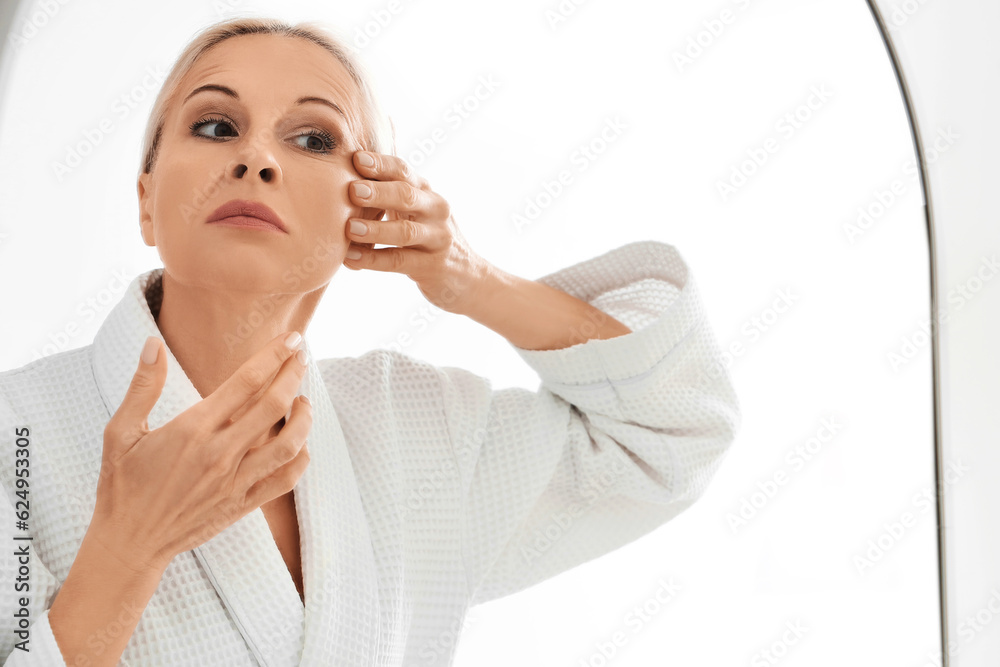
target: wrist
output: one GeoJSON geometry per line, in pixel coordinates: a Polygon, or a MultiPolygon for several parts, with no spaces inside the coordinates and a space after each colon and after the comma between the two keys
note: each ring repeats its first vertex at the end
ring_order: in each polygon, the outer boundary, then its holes
{"type": "Polygon", "coordinates": [[[462,306],[459,313],[491,328],[491,321],[504,314],[519,289],[519,283],[525,280],[491,265],[485,265],[475,272],[474,288],[467,291],[469,297],[462,302],[462,306]]]}
{"type": "Polygon", "coordinates": [[[85,535],[81,549],[87,547],[94,555],[110,565],[122,568],[141,578],[155,577],[160,578],[171,560],[154,552],[145,550],[138,545],[122,540],[117,531],[98,522],[92,522],[85,535]]]}

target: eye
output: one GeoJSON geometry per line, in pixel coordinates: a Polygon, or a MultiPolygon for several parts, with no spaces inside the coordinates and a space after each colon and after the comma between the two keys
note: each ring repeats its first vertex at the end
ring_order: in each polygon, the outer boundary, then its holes
{"type": "MultiPolygon", "coordinates": [[[[237,136],[234,126],[231,122],[219,117],[205,117],[191,124],[190,130],[193,135],[216,140],[237,136]],[[211,125],[216,127],[205,134],[200,130],[211,125]]],[[[298,145],[310,152],[325,153],[332,151],[337,145],[336,137],[326,131],[314,128],[297,136],[296,140],[298,145]],[[304,137],[305,143],[299,142],[304,137]]]]}
{"type": "Polygon", "coordinates": [[[232,124],[222,118],[212,117],[206,117],[195,122],[190,126],[190,130],[194,135],[212,139],[226,137],[235,136],[235,132],[232,124]],[[199,131],[202,127],[216,125],[215,131],[210,133],[209,135],[203,134],[199,131]]]}
{"type": "Polygon", "coordinates": [[[298,135],[297,139],[305,138],[305,145],[300,143],[299,145],[313,152],[328,152],[332,150],[336,147],[337,143],[334,137],[329,133],[322,130],[312,129],[308,132],[298,135]]]}

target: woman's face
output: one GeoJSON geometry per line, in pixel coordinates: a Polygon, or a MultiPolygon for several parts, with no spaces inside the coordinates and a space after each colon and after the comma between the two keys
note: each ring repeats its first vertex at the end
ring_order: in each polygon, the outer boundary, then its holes
{"type": "Polygon", "coordinates": [[[338,59],[321,47],[303,39],[269,35],[244,35],[226,40],[205,53],[179,83],[167,114],[152,174],[141,174],[138,185],[142,236],[147,245],[157,247],[167,273],[173,279],[190,286],[256,292],[304,293],[326,285],[343,261],[349,242],[343,230],[349,217],[381,218],[381,211],[353,206],[348,197],[348,183],[361,177],[353,166],[353,151],[360,149],[350,128],[361,128],[357,105],[357,87],[338,59]],[[257,201],[272,209],[282,221],[286,231],[251,229],[206,222],[219,206],[234,199],[257,201]],[[214,89],[194,92],[205,85],[226,87],[234,94],[214,89]],[[339,107],[342,113],[316,99],[325,100],[339,107]]]}

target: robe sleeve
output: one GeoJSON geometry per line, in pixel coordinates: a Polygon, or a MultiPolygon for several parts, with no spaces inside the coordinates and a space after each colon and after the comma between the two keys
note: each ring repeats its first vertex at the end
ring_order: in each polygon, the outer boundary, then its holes
{"type": "MultiPolygon", "coordinates": [[[[49,624],[48,610],[61,584],[37,555],[37,539],[23,540],[15,538],[33,535],[33,531],[18,529],[20,506],[15,509],[15,503],[21,499],[17,494],[17,466],[13,465],[10,470],[2,471],[3,483],[0,487],[0,586],[5,587],[0,597],[0,661],[6,667],[67,667],[49,624]],[[24,548],[28,555],[17,555],[24,548]]],[[[3,461],[16,461],[17,434],[14,429],[27,425],[18,420],[5,397],[0,392],[0,445],[9,449],[3,461]]],[[[29,504],[29,529],[31,520],[30,485],[27,496],[29,504]]]]}
{"type": "Polygon", "coordinates": [[[678,515],[703,493],[740,428],[740,407],[689,269],[675,247],[651,240],[629,244],[538,279],[591,304],[627,325],[633,332],[610,339],[586,339],[587,322],[581,325],[579,343],[557,350],[514,349],[537,373],[542,383],[535,393],[519,387],[493,391],[489,380],[457,367],[439,368],[446,404],[460,409],[446,408],[464,502],[461,535],[470,606],[512,594],[636,540],[678,515]]]}

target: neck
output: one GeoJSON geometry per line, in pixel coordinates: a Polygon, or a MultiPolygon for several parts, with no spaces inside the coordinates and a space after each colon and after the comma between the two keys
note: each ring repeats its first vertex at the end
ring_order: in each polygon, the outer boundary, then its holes
{"type": "MultiPolygon", "coordinates": [[[[212,393],[254,354],[281,333],[294,330],[303,335],[327,286],[306,293],[260,293],[184,284],[175,280],[164,270],[162,274],[162,294],[158,313],[153,309],[155,321],[166,344],[200,395],[206,397],[212,393]]],[[[149,299],[154,306],[158,294],[149,299]]]]}

